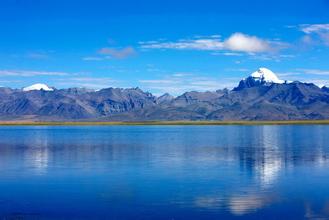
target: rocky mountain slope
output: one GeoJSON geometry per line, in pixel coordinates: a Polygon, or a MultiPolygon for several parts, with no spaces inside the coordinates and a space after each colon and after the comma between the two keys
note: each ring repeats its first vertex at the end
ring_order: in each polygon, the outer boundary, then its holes
{"type": "Polygon", "coordinates": [[[138,88],[125,89],[117,88],[108,88],[96,91],[78,88],[60,89],[51,88],[43,84],[37,84],[21,89],[0,88],[0,120],[30,120],[53,121],[134,121],[157,120],[288,120],[311,119],[329,119],[329,90],[326,86],[321,88],[311,83],[281,81],[273,72],[265,68],[261,68],[245,79],[241,80],[237,87],[231,90],[226,89],[209,92],[187,92],[177,97],[167,94],[157,97],[138,88]]]}

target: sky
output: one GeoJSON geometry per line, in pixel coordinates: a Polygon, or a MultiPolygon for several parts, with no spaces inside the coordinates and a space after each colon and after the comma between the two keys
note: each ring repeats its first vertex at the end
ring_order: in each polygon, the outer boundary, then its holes
{"type": "Polygon", "coordinates": [[[57,88],[82,87],[97,89],[111,87],[120,87],[124,88],[137,87],[157,95],[167,92],[173,95],[178,95],[186,91],[213,91],[218,89],[235,87],[241,79],[246,77],[261,67],[269,68],[282,79],[312,82],[320,86],[329,85],[329,0],[270,1],[250,0],[215,1],[171,0],[122,0],[118,1],[110,0],[0,0],[0,86],[20,88],[36,83],[43,83],[57,88]]]}

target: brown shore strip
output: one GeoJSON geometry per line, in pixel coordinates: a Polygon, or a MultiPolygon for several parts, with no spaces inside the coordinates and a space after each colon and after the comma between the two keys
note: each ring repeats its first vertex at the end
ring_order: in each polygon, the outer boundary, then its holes
{"type": "Polygon", "coordinates": [[[42,121],[0,121],[0,126],[14,126],[18,125],[27,126],[95,126],[102,125],[106,126],[117,125],[329,125],[329,120],[289,120],[287,121],[128,121],[94,122],[90,121],[86,122],[80,121],[60,122],[42,121]]]}

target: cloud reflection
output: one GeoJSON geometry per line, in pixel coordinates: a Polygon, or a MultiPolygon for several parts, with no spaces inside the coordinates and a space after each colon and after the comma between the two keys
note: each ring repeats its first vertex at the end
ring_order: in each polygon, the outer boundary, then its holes
{"type": "Polygon", "coordinates": [[[235,195],[230,198],[229,203],[228,205],[232,214],[237,215],[242,215],[256,211],[256,210],[261,208],[271,201],[264,196],[255,194],[251,194],[249,195],[235,195]]]}
{"type": "Polygon", "coordinates": [[[27,167],[31,167],[33,171],[37,174],[45,174],[47,171],[49,156],[48,135],[44,135],[43,130],[37,130],[36,132],[32,133],[25,138],[27,139],[24,139],[25,145],[30,146],[26,148],[24,155],[24,161],[27,167]]]}
{"type": "Polygon", "coordinates": [[[280,172],[282,165],[282,156],[279,147],[278,127],[274,126],[263,126],[260,132],[262,144],[260,153],[263,155],[258,158],[262,159],[256,164],[255,169],[257,170],[257,174],[260,180],[261,187],[267,187],[274,183],[277,177],[280,172]]]}

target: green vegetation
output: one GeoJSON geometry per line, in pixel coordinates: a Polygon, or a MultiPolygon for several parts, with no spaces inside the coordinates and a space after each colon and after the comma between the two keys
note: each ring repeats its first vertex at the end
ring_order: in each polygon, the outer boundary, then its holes
{"type": "Polygon", "coordinates": [[[311,125],[316,124],[329,125],[329,120],[295,120],[291,121],[146,121],[130,122],[126,121],[114,122],[80,122],[82,121],[77,122],[71,121],[73,122],[56,122],[22,121],[4,121],[0,122],[0,126],[12,126],[16,125],[33,126],[92,126],[105,125],[103,126],[112,125],[311,125]]]}

